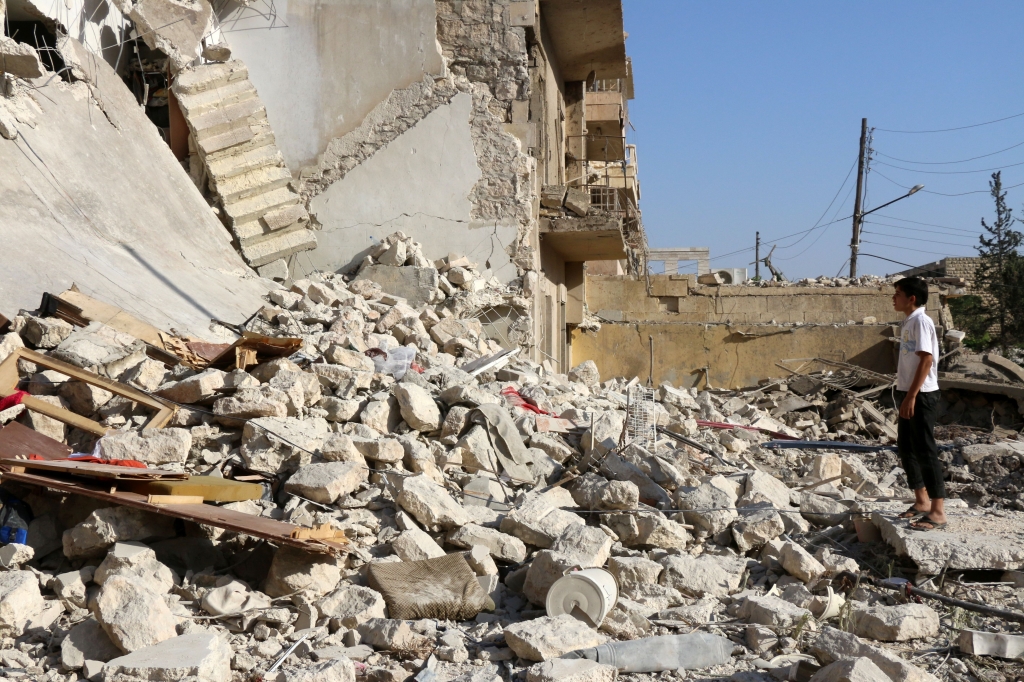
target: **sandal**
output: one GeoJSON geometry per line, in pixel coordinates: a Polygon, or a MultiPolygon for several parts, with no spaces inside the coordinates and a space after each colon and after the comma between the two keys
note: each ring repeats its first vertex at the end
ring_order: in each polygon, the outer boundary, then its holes
{"type": "Polygon", "coordinates": [[[947,524],[946,522],[940,523],[932,520],[930,516],[926,514],[922,518],[911,523],[909,527],[914,530],[921,531],[926,531],[941,530],[945,528],[947,524]]]}
{"type": "Polygon", "coordinates": [[[898,518],[905,519],[916,519],[920,517],[924,516],[928,513],[917,510],[915,505],[911,505],[906,511],[898,515],[898,518]]]}

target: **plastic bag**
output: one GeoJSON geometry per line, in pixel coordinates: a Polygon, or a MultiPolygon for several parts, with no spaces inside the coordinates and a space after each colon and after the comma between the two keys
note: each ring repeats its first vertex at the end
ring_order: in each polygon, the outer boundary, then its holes
{"type": "Polygon", "coordinates": [[[393,375],[396,380],[401,380],[410,368],[416,356],[416,348],[409,346],[401,346],[388,351],[383,351],[379,349],[372,355],[376,373],[389,374],[393,375]]]}

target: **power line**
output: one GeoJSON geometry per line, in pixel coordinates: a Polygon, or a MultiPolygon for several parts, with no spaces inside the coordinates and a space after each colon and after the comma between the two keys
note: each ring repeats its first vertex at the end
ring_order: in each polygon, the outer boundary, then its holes
{"type": "MultiPolygon", "coordinates": [[[[978,190],[952,194],[932,191],[924,188],[922,192],[930,194],[951,197],[957,197],[980,193],[984,194],[988,194],[992,191],[990,189],[982,190],[978,190]]],[[[904,185],[895,181],[876,170],[874,172],[884,179],[897,186],[908,190],[912,188],[904,185]]],[[[1016,184],[1002,187],[1003,190],[1024,186],[1024,182],[1016,184]]]]}
{"type": "Polygon", "coordinates": [[[864,240],[864,243],[868,243],[903,250],[929,254],[934,255],[947,256],[951,255],[947,252],[937,252],[911,248],[900,245],[886,244],[888,243],[870,241],[864,240]]]}
{"type": "MultiPolygon", "coordinates": [[[[921,228],[915,228],[899,225],[895,225],[881,222],[871,221],[869,224],[919,232],[930,234],[934,234],[946,237],[959,238],[966,238],[968,237],[957,234],[953,234],[936,230],[929,230],[921,228]]],[[[981,233],[980,232],[970,233],[969,234],[976,236],[981,233]]]]}
{"type": "Polygon", "coordinates": [[[906,168],[880,161],[876,163],[889,167],[905,171],[929,174],[968,174],[982,172],[989,172],[1017,166],[1024,165],[1024,161],[992,168],[960,171],[937,171],[906,168]]]}
{"type": "MultiPolygon", "coordinates": [[[[909,237],[887,233],[863,230],[864,233],[877,235],[887,237],[921,242],[921,239],[916,237],[909,237]]],[[[928,240],[927,244],[939,244],[961,246],[966,247],[970,247],[973,245],[956,242],[948,242],[932,240],[928,240]]]]}
{"type": "Polygon", "coordinates": [[[914,224],[960,231],[970,232],[975,235],[975,232],[966,230],[962,228],[956,228],[949,226],[928,223],[906,219],[878,213],[876,216],[883,217],[889,219],[897,220],[903,222],[908,222],[914,224]]]}
{"type": "Polygon", "coordinates": [[[879,132],[884,132],[906,134],[924,134],[949,132],[979,127],[996,123],[1024,116],[1024,112],[994,120],[970,125],[944,129],[926,130],[902,130],[884,129],[876,128],[879,132]]]}
{"type": "Polygon", "coordinates": [[[962,160],[937,162],[931,161],[917,161],[898,158],[879,152],[875,152],[880,156],[904,163],[924,165],[946,165],[963,163],[999,154],[1024,145],[1024,141],[1009,147],[990,153],[977,156],[962,160]]]}

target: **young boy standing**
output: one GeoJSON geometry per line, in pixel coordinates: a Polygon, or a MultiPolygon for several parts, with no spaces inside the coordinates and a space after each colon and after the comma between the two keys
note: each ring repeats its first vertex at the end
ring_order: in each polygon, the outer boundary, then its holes
{"type": "Polygon", "coordinates": [[[933,433],[939,396],[937,373],[939,346],[934,323],[924,312],[928,297],[927,284],[919,277],[907,277],[896,282],[893,303],[895,310],[906,315],[906,319],[902,322],[895,397],[899,410],[897,447],[909,485],[915,492],[915,504],[899,516],[916,519],[910,526],[918,530],[935,530],[945,527],[944,499],[945,495],[943,471],[933,433]]]}

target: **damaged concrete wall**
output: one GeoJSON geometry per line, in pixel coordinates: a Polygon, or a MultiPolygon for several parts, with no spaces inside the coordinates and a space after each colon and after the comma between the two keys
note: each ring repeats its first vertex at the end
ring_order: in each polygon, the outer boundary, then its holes
{"type": "Polygon", "coordinates": [[[287,164],[294,172],[317,161],[332,139],[342,137],[357,128],[372,110],[394,90],[404,88],[429,75],[440,75],[444,68],[435,36],[435,10],[433,0],[337,0],[327,3],[314,0],[277,0],[274,12],[231,1],[219,14],[225,35],[236,57],[247,63],[252,81],[267,103],[268,116],[287,164]]]}
{"type": "MultiPolygon", "coordinates": [[[[860,322],[867,317],[874,317],[878,324],[898,323],[904,317],[892,308],[892,286],[887,284],[877,287],[838,287],[834,288],[791,286],[774,288],[738,286],[694,286],[686,276],[651,276],[653,297],[647,295],[646,282],[625,276],[587,276],[586,283],[586,299],[590,311],[608,321],[703,322],[749,324],[767,323],[846,324],[851,321],[860,322]]],[[[940,298],[936,288],[925,309],[935,322],[939,323],[940,298]]]]}
{"type": "Polygon", "coordinates": [[[452,252],[466,255],[483,269],[489,267],[500,280],[507,281],[518,276],[504,249],[516,240],[517,226],[474,220],[469,196],[481,176],[474,149],[470,128],[472,96],[463,93],[430,114],[415,127],[368,160],[350,171],[343,182],[335,183],[311,201],[309,209],[323,228],[318,234],[319,248],[296,261],[298,267],[310,267],[325,271],[335,271],[360,261],[372,245],[391,232],[401,230],[423,245],[425,255],[434,261],[452,252]]]}
{"type": "MultiPolygon", "coordinates": [[[[122,48],[121,42],[126,39],[132,23],[117,9],[114,3],[104,1],[78,0],[67,0],[57,3],[46,0],[6,0],[8,20],[12,22],[29,21],[40,21],[52,30],[57,29],[57,48],[66,64],[74,71],[80,62],[80,58],[66,40],[67,36],[76,40],[94,55],[100,55],[110,66],[117,66],[119,58],[123,64],[127,50],[122,48]]],[[[20,40],[26,36],[16,36],[20,40]]],[[[34,44],[34,38],[28,42],[34,44]]]]}
{"type": "MultiPolygon", "coordinates": [[[[0,138],[0,185],[4,192],[0,207],[0,227],[5,243],[0,255],[0,297],[9,316],[20,308],[35,309],[41,291],[61,292],[74,282],[85,293],[114,304],[161,328],[175,327],[209,339],[211,318],[240,322],[260,307],[269,283],[254,276],[231,246],[228,235],[123,83],[103,61],[96,60],[92,94],[86,81],[69,85],[57,79],[35,91],[18,84],[16,97],[0,101],[16,131],[13,139],[0,138]]],[[[32,84],[42,87],[45,76],[32,84]]]]}
{"type": "Polygon", "coordinates": [[[847,362],[881,373],[895,373],[895,359],[889,326],[832,326],[778,327],[765,325],[749,326],[694,324],[637,323],[633,324],[603,324],[598,332],[572,331],[572,363],[576,365],[587,360],[594,360],[603,376],[636,376],[645,382],[650,372],[648,337],[654,337],[654,384],[668,381],[677,387],[705,387],[704,370],[706,366],[711,386],[718,388],[737,388],[755,385],[763,378],[787,376],[787,372],[774,364],[788,359],[820,357],[847,362]]]}

